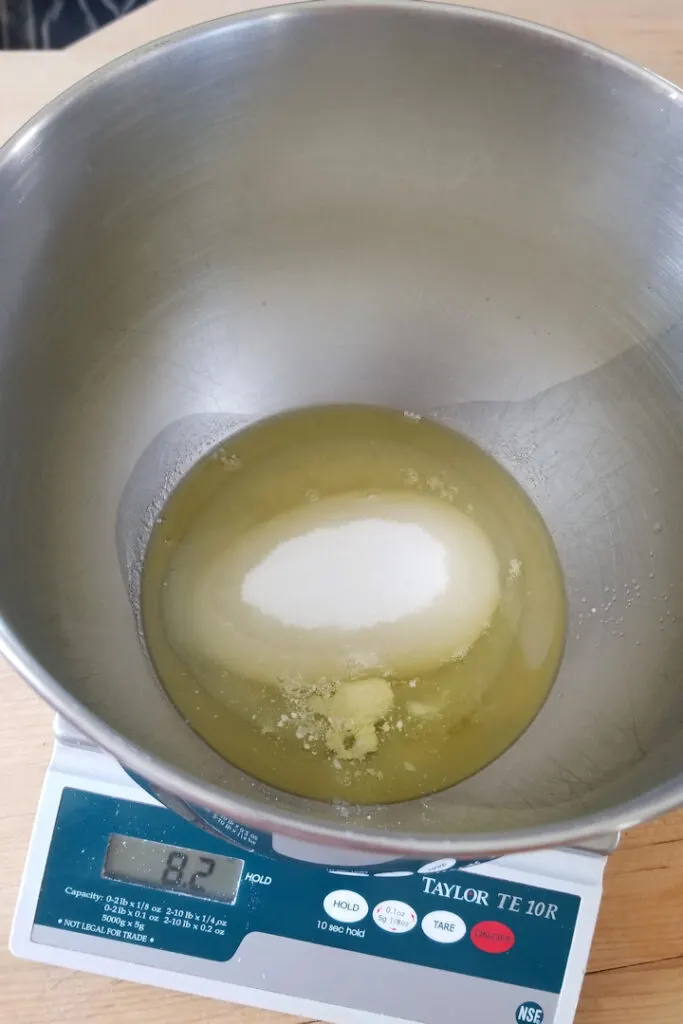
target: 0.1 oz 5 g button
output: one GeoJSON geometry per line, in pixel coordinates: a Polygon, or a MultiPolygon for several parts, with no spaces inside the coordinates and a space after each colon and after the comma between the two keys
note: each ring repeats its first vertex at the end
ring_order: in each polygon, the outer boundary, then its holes
{"type": "Polygon", "coordinates": [[[380,928],[393,934],[401,934],[412,930],[417,923],[417,915],[411,906],[401,901],[395,900],[386,900],[376,905],[373,910],[373,919],[380,928]]]}

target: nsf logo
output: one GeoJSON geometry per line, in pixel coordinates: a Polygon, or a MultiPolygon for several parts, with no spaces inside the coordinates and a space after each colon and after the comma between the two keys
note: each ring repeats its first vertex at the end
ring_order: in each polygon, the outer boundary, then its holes
{"type": "Polygon", "coordinates": [[[544,1018],[544,1012],[540,1005],[535,1002],[525,1002],[518,1007],[516,1012],[515,1021],[519,1024],[543,1024],[544,1018]]]}

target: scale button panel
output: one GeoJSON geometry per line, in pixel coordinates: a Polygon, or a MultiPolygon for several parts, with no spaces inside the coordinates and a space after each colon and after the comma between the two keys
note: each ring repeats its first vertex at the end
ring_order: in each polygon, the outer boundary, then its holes
{"type": "Polygon", "coordinates": [[[365,918],[369,909],[368,903],[363,896],[351,890],[340,889],[331,892],[325,896],[323,903],[325,912],[328,916],[341,923],[357,923],[365,918]]]}
{"type": "Polygon", "coordinates": [[[417,923],[417,914],[411,906],[404,902],[396,900],[386,900],[377,904],[373,910],[373,920],[382,930],[395,934],[401,934],[411,931],[417,923]]]}
{"type": "Polygon", "coordinates": [[[460,941],[467,934],[467,927],[460,915],[444,910],[435,910],[425,915],[422,920],[421,925],[424,934],[430,939],[441,944],[448,944],[460,941]]]}
{"type": "MultiPolygon", "coordinates": [[[[136,947],[145,963],[166,964],[166,955],[191,957],[192,973],[231,972],[243,979],[242,959],[246,946],[270,936],[308,944],[309,953],[319,946],[366,955],[376,972],[378,960],[388,960],[458,976],[458,986],[494,982],[506,1009],[494,1019],[515,1024],[515,1012],[526,1000],[541,1005],[546,1013],[562,985],[581,902],[578,894],[458,868],[396,877],[357,876],[342,880],[322,866],[240,852],[219,838],[202,831],[166,809],[67,787],[62,793],[34,918],[35,939],[93,952],[89,944],[106,944],[109,955],[136,960],[136,947]]],[[[488,990],[486,1005],[494,998],[488,990]]]]}

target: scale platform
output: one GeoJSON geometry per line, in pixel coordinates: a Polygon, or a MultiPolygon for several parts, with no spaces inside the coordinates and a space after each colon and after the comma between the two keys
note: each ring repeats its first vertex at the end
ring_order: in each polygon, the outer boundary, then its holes
{"type": "Polygon", "coordinates": [[[269,857],[240,849],[184,820],[137,786],[111,757],[82,741],[65,726],[57,727],[55,746],[40,800],[9,943],[17,957],[340,1024],[369,1024],[381,1021],[466,1024],[569,1024],[573,1021],[598,911],[609,839],[592,850],[554,850],[516,854],[481,863],[446,860],[425,864],[332,868],[276,854],[269,857]]]}

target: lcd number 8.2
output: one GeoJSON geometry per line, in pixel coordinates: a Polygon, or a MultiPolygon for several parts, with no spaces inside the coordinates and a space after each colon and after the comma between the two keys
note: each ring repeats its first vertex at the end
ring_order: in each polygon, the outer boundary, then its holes
{"type": "Polygon", "coordinates": [[[103,868],[103,876],[114,880],[229,903],[235,902],[244,864],[241,860],[125,835],[111,834],[103,868]]]}

